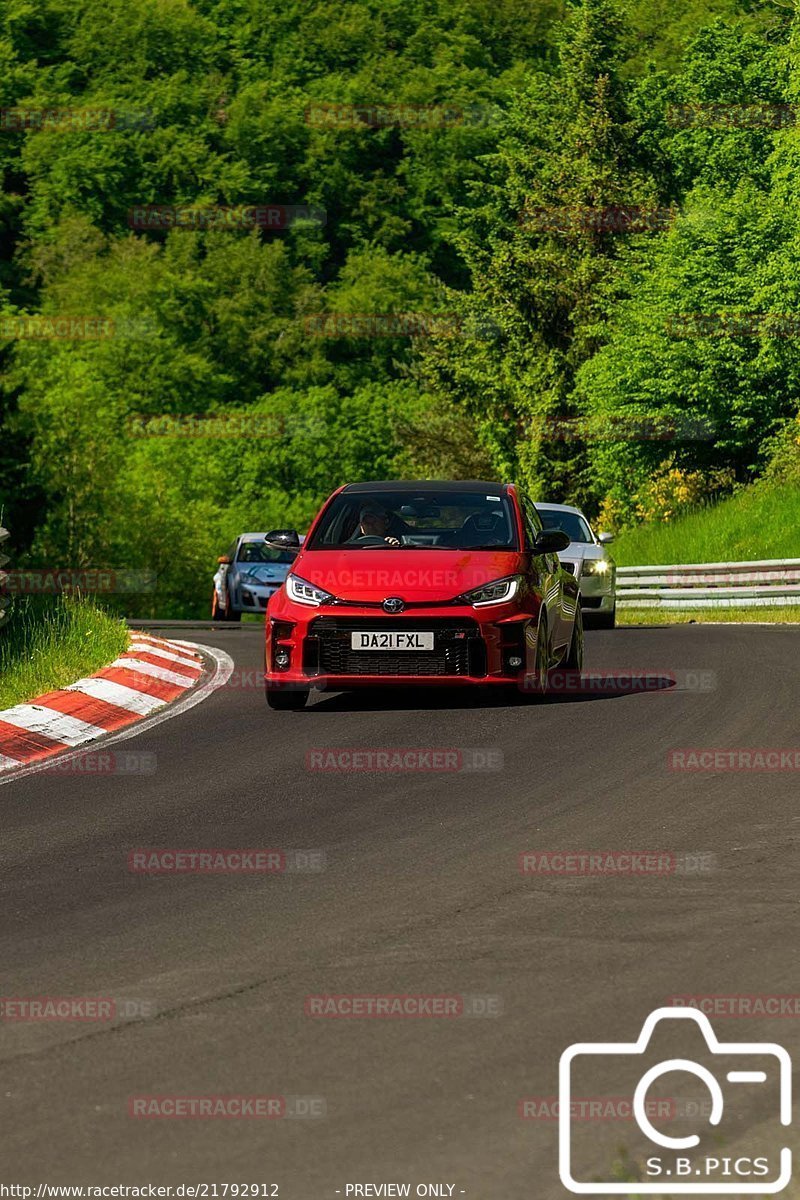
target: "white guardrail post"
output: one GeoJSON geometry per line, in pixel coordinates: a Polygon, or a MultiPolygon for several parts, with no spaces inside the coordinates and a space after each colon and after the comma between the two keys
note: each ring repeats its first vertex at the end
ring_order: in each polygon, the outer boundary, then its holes
{"type": "Polygon", "coordinates": [[[800,605],[800,559],[776,559],[759,561],[618,567],[617,572],[617,603],[625,608],[689,609],[800,605]]]}
{"type": "Polygon", "coordinates": [[[4,624],[10,614],[11,608],[13,604],[13,597],[5,593],[5,586],[8,576],[2,569],[9,560],[8,556],[3,551],[3,543],[9,538],[9,531],[0,526],[0,628],[4,624]]]}

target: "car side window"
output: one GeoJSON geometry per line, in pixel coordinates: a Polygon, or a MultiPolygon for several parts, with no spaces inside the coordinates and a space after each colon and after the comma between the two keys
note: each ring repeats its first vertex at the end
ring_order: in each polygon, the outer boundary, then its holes
{"type": "Polygon", "coordinates": [[[525,533],[525,548],[531,550],[533,548],[537,533],[542,529],[542,525],[535,507],[529,497],[520,493],[520,501],[524,519],[525,533]]]}

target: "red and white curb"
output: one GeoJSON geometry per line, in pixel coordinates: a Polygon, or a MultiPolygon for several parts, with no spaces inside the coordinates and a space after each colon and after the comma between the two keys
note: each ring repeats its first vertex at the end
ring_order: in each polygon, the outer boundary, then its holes
{"type": "Polygon", "coordinates": [[[224,652],[186,642],[169,641],[135,632],[126,652],[97,674],[0,712],[0,783],[3,775],[12,771],[17,778],[22,768],[34,769],[44,760],[102,738],[117,741],[194,705],[227,680],[234,665],[224,652]],[[197,686],[206,671],[200,649],[214,662],[212,677],[203,685],[197,686]],[[136,728],[120,733],[133,724],[136,728]]]}

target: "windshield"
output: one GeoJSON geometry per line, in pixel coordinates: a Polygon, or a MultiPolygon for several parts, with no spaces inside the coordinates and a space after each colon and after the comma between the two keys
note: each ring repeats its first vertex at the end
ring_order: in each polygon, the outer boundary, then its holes
{"type": "Polygon", "coordinates": [[[582,515],[570,512],[537,508],[543,527],[547,530],[560,530],[566,533],[570,538],[571,542],[580,543],[594,543],[594,539],[588,524],[582,515]]]}
{"type": "Polygon", "coordinates": [[[325,513],[309,547],[313,549],[403,549],[409,547],[437,550],[452,549],[517,549],[517,543],[512,511],[508,500],[499,490],[494,493],[439,491],[434,489],[415,492],[340,493],[333,501],[325,513]]]}
{"type": "Polygon", "coordinates": [[[272,549],[262,543],[252,542],[241,543],[236,562],[256,564],[289,564],[293,562],[295,555],[289,551],[272,549]]]}

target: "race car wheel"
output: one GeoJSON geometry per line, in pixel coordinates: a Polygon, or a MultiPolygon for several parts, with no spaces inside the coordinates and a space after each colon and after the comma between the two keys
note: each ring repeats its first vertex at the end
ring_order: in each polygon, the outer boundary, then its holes
{"type": "Polygon", "coordinates": [[[540,618],[537,633],[534,673],[527,684],[527,690],[530,697],[539,698],[547,694],[549,673],[548,666],[549,646],[547,620],[543,612],[540,618]]]}
{"type": "Polygon", "coordinates": [[[216,587],[212,592],[212,605],[211,620],[215,622],[241,622],[241,613],[232,611],[227,608],[220,605],[216,587]]]}
{"type": "Polygon", "coordinates": [[[596,629],[614,629],[616,624],[616,606],[615,604],[610,613],[601,613],[596,615],[593,619],[593,624],[596,629]]]}
{"type": "Polygon", "coordinates": [[[281,711],[298,711],[304,708],[309,695],[308,689],[274,689],[267,687],[266,692],[266,700],[269,707],[274,710],[281,711]]]}

